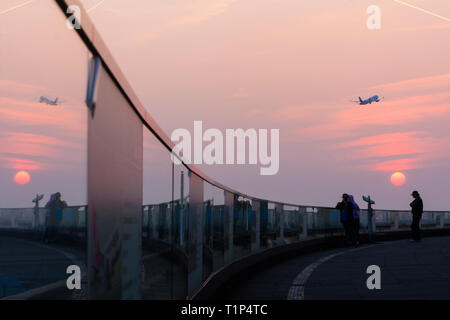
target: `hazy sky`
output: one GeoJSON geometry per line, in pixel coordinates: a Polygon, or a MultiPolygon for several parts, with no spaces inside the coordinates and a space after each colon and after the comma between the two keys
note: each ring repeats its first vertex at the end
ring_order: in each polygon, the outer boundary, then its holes
{"type": "MultiPolygon", "coordinates": [[[[405,2],[443,16],[437,17],[390,0],[331,0],[313,1],[291,0],[177,0],[158,1],[84,0],[85,7],[91,8],[100,3],[90,14],[105,41],[141,100],[151,114],[169,135],[176,128],[193,129],[193,120],[202,120],[205,128],[280,128],[280,170],[276,176],[259,176],[259,166],[200,166],[207,174],[226,185],[256,196],[302,204],[334,206],[343,192],[353,193],[358,200],[364,194],[370,194],[377,202],[377,208],[407,209],[411,191],[417,188],[423,195],[426,209],[449,209],[447,185],[450,178],[450,34],[450,22],[442,18],[450,16],[450,3],[446,0],[409,0],[405,2]],[[381,30],[369,30],[366,26],[368,5],[378,5],[381,9],[381,30]],[[386,98],[380,103],[362,107],[348,101],[375,94],[386,98]],[[400,187],[393,186],[388,179],[395,170],[406,174],[406,183],[400,187]]],[[[16,125],[17,121],[44,121],[37,118],[57,111],[59,117],[76,117],[77,121],[61,121],[65,126],[71,123],[82,127],[81,133],[57,132],[47,126],[45,135],[59,140],[47,140],[47,155],[57,149],[78,163],[83,162],[83,145],[86,113],[82,106],[87,53],[68,30],[61,25],[62,18],[49,0],[36,0],[29,4],[0,16],[0,71],[0,169],[3,188],[12,184],[12,178],[23,161],[38,161],[29,155],[29,148],[15,151],[10,145],[31,138],[23,133],[38,134],[30,124],[16,125]],[[55,107],[42,113],[36,108],[49,108],[32,101],[40,91],[51,97],[67,98],[66,107],[55,107]],[[60,52],[74,57],[64,61],[60,52]],[[41,86],[43,90],[33,89],[26,86],[41,86]],[[37,19],[43,14],[48,19],[37,19]],[[14,163],[11,158],[23,160],[14,163]]],[[[0,12],[25,1],[1,0],[0,12]]],[[[27,168],[36,173],[49,171],[48,166],[36,164],[39,168],[27,168]]],[[[78,176],[85,174],[85,168],[77,167],[78,176]]],[[[72,169],[69,180],[76,179],[72,169]]]]}

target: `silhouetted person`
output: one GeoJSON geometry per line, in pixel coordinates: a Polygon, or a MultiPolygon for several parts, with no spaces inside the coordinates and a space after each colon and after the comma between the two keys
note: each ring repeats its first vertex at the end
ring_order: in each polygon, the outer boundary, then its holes
{"type": "Polygon", "coordinates": [[[57,193],[51,195],[51,196],[45,207],[46,209],[46,218],[45,223],[46,227],[43,239],[45,243],[57,241],[56,240],[59,225],[61,222],[63,209],[68,206],[65,201],[61,201],[61,195],[58,191],[57,193]]]}
{"type": "Polygon", "coordinates": [[[355,240],[357,245],[359,245],[360,239],[359,233],[360,223],[360,208],[359,206],[354,199],[353,195],[349,195],[349,198],[353,205],[353,219],[354,217],[353,223],[355,240]]]}
{"type": "Polygon", "coordinates": [[[343,194],[342,197],[343,200],[337,204],[336,208],[340,210],[340,219],[345,231],[345,238],[346,244],[356,244],[354,228],[354,220],[353,211],[354,207],[348,195],[349,194],[343,194]]]}
{"type": "Polygon", "coordinates": [[[414,199],[410,204],[413,218],[411,227],[412,231],[412,238],[411,242],[417,242],[421,240],[420,227],[420,221],[422,217],[423,209],[423,202],[418,191],[413,191],[411,195],[415,198],[414,199]]]}

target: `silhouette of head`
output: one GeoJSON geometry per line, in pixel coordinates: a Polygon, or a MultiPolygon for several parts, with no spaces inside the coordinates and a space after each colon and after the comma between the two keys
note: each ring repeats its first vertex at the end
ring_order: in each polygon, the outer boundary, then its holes
{"type": "Polygon", "coordinates": [[[420,195],[418,191],[413,191],[411,195],[412,196],[415,198],[421,197],[420,196],[420,195]]]}
{"type": "Polygon", "coordinates": [[[349,199],[349,195],[345,193],[342,195],[342,199],[345,201],[348,201],[349,199]]]}

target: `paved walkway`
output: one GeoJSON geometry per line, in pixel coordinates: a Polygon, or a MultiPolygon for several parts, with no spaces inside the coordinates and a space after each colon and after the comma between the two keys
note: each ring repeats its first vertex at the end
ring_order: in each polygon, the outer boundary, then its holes
{"type": "Polygon", "coordinates": [[[0,236],[0,298],[8,296],[20,294],[32,289],[38,288],[61,281],[67,278],[66,269],[69,265],[75,264],[84,258],[75,251],[71,252],[69,250],[47,245],[40,242],[11,237],[0,236]]]}
{"type": "Polygon", "coordinates": [[[320,252],[291,259],[248,276],[245,280],[225,291],[220,298],[233,299],[274,299],[285,300],[297,276],[303,272],[304,282],[303,292],[305,300],[330,299],[358,299],[450,299],[450,237],[443,237],[425,238],[419,243],[411,243],[407,240],[403,240],[383,243],[378,245],[362,246],[357,250],[347,249],[339,249],[320,252]],[[365,284],[369,275],[365,271],[369,265],[378,265],[381,270],[381,290],[369,290],[365,284]]]}

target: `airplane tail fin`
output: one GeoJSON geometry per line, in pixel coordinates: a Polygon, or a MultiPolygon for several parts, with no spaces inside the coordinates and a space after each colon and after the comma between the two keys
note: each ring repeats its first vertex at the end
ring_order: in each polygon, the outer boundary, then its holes
{"type": "Polygon", "coordinates": [[[359,102],[362,103],[364,101],[360,98],[362,97],[357,97],[359,98],[359,102]]]}

